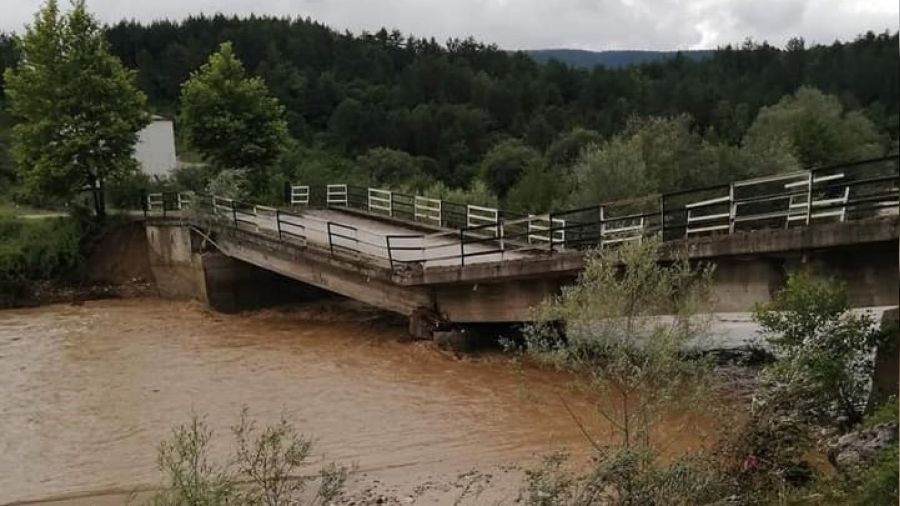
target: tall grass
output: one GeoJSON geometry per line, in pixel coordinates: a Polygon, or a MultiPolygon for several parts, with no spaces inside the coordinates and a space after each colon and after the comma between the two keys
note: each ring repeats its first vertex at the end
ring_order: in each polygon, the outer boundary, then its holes
{"type": "Polygon", "coordinates": [[[39,283],[48,281],[71,282],[80,280],[84,271],[84,257],[81,246],[84,235],[84,228],[77,219],[69,217],[30,219],[0,214],[0,307],[13,305],[29,295],[39,283]]]}

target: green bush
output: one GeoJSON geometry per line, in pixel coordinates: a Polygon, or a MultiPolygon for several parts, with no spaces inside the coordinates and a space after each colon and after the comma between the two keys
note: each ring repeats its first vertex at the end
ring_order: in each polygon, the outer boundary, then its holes
{"type": "Polygon", "coordinates": [[[25,219],[0,215],[0,237],[4,237],[0,244],[0,306],[11,305],[26,296],[36,282],[56,280],[65,281],[73,281],[79,279],[83,273],[84,259],[81,248],[83,229],[77,220],[70,218],[25,219]]]}
{"type": "Polygon", "coordinates": [[[164,487],[148,499],[146,506],[214,506],[231,504],[247,506],[322,506],[333,503],[341,497],[350,469],[333,463],[324,464],[316,474],[309,474],[305,472],[312,459],[313,440],[298,431],[284,416],[276,424],[260,428],[250,417],[246,407],[242,410],[239,423],[230,429],[236,440],[234,455],[229,463],[216,462],[210,455],[213,432],[204,418],[193,414],[190,421],[173,427],[172,438],[160,444],[157,463],[165,478],[164,487]],[[309,490],[309,484],[319,483],[315,490],[309,490]]]}

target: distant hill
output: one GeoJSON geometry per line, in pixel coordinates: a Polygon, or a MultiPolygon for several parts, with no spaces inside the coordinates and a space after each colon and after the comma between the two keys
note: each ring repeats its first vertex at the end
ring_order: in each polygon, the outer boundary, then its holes
{"type": "MultiPolygon", "coordinates": [[[[572,49],[541,49],[524,51],[537,61],[542,63],[555,59],[576,67],[591,68],[600,65],[609,68],[619,68],[637,64],[648,63],[673,58],[677,55],[679,51],[618,50],[600,51],[595,51],[572,49]]],[[[692,59],[699,60],[708,58],[713,54],[714,50],[687,50],[680,53],[692,59]]]]}

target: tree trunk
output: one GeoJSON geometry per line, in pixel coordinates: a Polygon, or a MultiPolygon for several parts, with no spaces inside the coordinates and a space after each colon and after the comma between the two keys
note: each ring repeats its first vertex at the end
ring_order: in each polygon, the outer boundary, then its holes
{"type": "Polygon", "coordinates": [[[102,182],[98,176],[93,183],[92,188],[95,214],[98,221],[104,221],[106,216],[105,201],[103,191],[102,182]]]}

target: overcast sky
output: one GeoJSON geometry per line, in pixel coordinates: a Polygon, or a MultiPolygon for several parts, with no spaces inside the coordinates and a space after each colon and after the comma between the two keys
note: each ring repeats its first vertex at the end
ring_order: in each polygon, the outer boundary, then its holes
{"type": "MultiPolygon", "coordinates": [[[[865,31],[898,30],[899,0],[88,0],[89,8],[107,23],[129,18],[145,21],[164,18],[179,19],[191,14],[206,13],[266,14],[311,17],[339,30],[374,31],[383,26],[422,36],[433,36],[442,42],[448,38],[471,35],[482,41],[493,42],[506,49],[560,48],[603,49],[674,49],[711,48],[728,43],[739,42],[748,37],[782,46],[791,37],[800,35],[810,42],[830,43],[837,39],[848,40],[865,31]]],[[[43,0],[0,0],[0,31],[20,31],[43,0]]],[[[69,0],[60,0],[66,6],[69,0]]]]}

